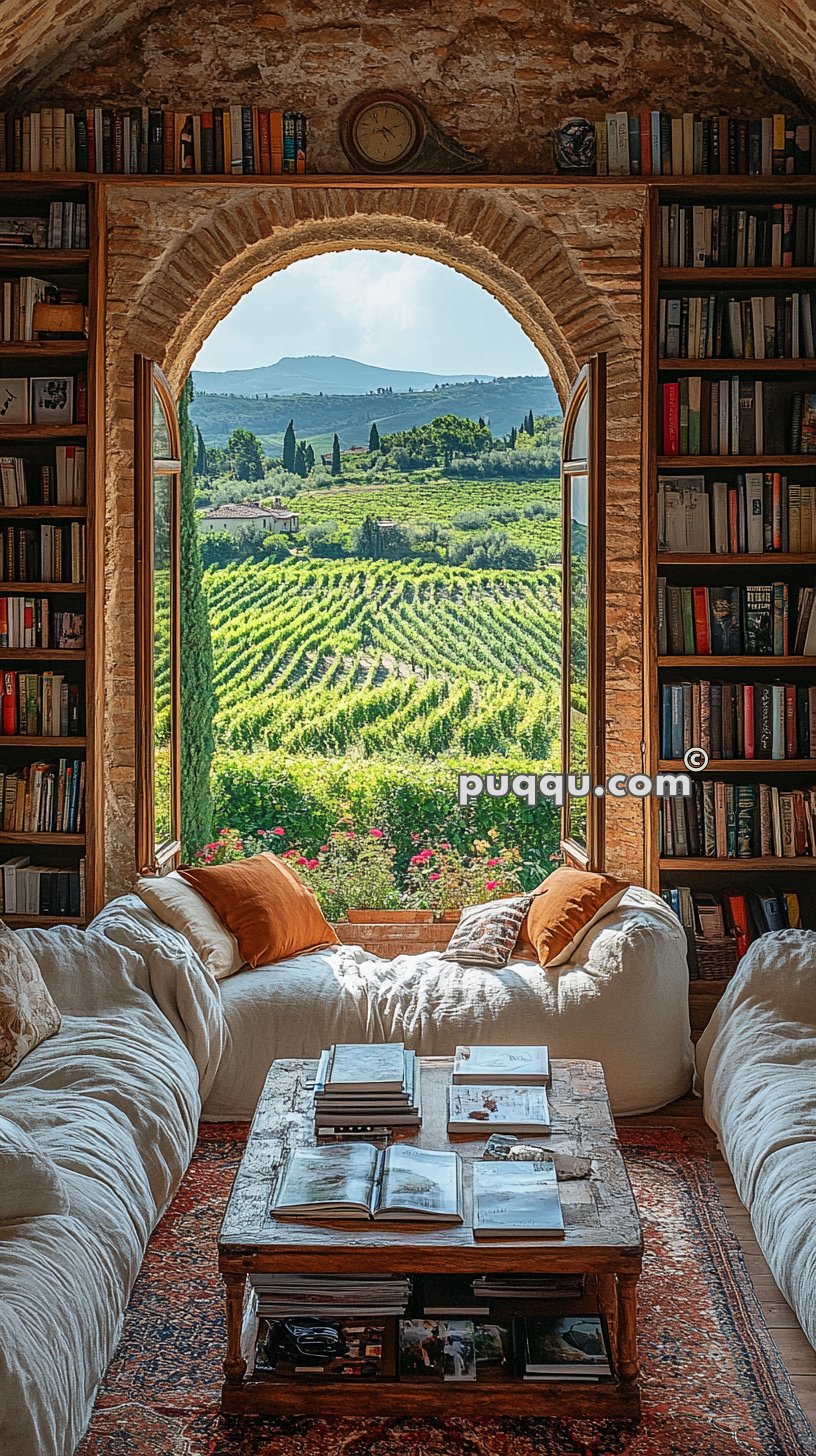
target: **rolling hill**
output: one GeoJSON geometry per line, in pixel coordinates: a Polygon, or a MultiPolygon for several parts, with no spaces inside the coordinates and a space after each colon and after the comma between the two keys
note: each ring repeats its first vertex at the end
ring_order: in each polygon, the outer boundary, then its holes
{"type": "Polygon", "coordinates": [[[384,368],[337,356],[283,357],[274,364],[242,370],[216,371],[193,371],[194,389],[201,393],[251,396],[257,394],[286,396],[304,393],[354,395],[385,389],[400,391],[433,389],[435,385],[470,382],[473,378],[488,379],[489,375],[440,375],[432,373],[384,368]]]}
{"type": "Polygon", "coordinates": [[[342,448],[367,444],[372,421],[376,421],[379,432],[385,434],[409,429],[448,413],[477,420],[481,415],[496,436],[505,435],[532,408],[535,415],[561,415],[561,407],[549,376],[520,376],[444,384],[430,389],[396,391],[392,393],[324,394],[310,392],[264,397],[230,394],[196,393],[189,412],[208,446],[225,444],[234,428],[246,428],[259,437],[272,455],[279,453],[281,439],[290,418],[294,420],[297,437],[320,442],[338,431],[342,448]]]}

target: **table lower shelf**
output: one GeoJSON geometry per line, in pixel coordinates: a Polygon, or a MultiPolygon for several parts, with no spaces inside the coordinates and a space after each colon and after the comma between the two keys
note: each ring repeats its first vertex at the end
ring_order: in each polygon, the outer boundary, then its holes
{"type": "Polygon", "coordinates": [[[335,1382],[302,1381],[273,1378],[249,1378],[240,1385],[223,1384],[221,1403],[224,1413],[247,1416],[288,1414],[352,1416],[371,1415],[405,1416],[432,1414],[439,1416],[476,1417],[487,1420],[505,1416],[534,1416],[551,1415],[561,1418],[610,1419],[637,1419],[640,1415],[640,1393],[637,1384],[625,1386],[616,1381],[580,1384],[571,1381],[549,1382],[528,1382],[516,1377],[478,1379],[474,1382],[390,1380],[335,1382]]]}

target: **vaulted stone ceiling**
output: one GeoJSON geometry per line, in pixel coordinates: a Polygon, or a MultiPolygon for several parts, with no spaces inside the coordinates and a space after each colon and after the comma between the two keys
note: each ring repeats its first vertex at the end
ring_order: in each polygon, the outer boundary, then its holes
{"type": "Polygon", "coordinates": [[[351,96],[377,86],[399,87],[421,96],[441,125],[485,152],[490,166],[527,171],[540,161],[545,133],[565,115],[654,106],[669,109],[816,111],[816,4],[811,0],[445,0],[274,0],[120,0],[0,0],[0,96],[6,107],[43,101],[132,103],[148,99],[174,107],[240,100],[300,108],[315,120],[313,161],[322,171],[341,164],[333,121],[351,96]]]}

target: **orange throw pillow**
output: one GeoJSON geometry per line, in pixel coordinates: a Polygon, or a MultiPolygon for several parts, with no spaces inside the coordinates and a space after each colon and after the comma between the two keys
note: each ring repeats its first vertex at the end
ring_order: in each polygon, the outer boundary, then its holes
{"type": "Polygon", "coordinates": [[[557,869],[537,888],[519,938],[520,943],[530,942],[541,966],[557,966],[571,959],[575,951],[592,926],[615,909],[623,895],[629,887],[628,883],[609,875],[583,871],[565,866],[557,869]]]}
{"type": "Polygon", "coordinates": [[[314,949],[338,943],[338,938],[324,916],[313,893],[283,860],[269,853],[263,853],[242,861],[197,869],[181,868],[178,872],[208,903],[236,940],[243,959],[252,967],[271,964],[314,949]]]}

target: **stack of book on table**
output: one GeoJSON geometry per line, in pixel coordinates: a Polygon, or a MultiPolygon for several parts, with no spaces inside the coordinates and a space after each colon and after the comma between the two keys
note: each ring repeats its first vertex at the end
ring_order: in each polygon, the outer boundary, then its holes
{"type": "Polygon", "coordinates": [[[596,1382],[612,1379],[612,1368],[606,1334],[602,1320],[598,1314],[577,1314],[555,1317],[525,1317],[514,1322],[514,1347],[518,1364],[518,1373],[527,1381],[554,1382],[596,1382]]]}
{"type": "Polygon", "coordinates": [[[383,1137],[396,1127],[417,1129],[421,1124],[420,1068],[415,1053],[404,1049],[403,1042],[376,1045],[356,1044],[336,1044],[321,1053],[314,1089],[316,1134],[323,1139],[340,1139],[383,1137]]]}
{"type": "Polygon", "coordinates": [[[550,1080],[548,1051],[544,1046],[474,1046],[457,1046],[451,1085],[449,1089],[448,1133],[471,1133],[488,1136],[493,1132],[533,1134],[549,1134],[550,1119],[546,1088],[550,1080]]]}

